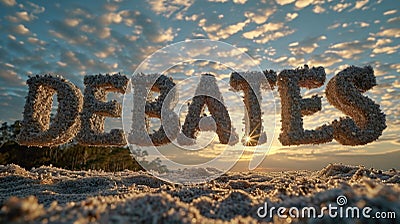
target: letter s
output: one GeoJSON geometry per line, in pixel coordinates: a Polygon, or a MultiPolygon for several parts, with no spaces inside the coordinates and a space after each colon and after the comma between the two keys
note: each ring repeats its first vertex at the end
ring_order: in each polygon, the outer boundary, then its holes
{"type": "Polygon", "coordinates": [[[332,122],[334,129],[334,139],[344,145],[363,145],[371,142],[377,139],[386,127],[385,121],[386,123],[385,115],[381,110],[379,105],[369,98],[362,95],[362,94],[376,85],[376,81],[373,70],[371,66],[367,66],[363,68],[351,66],[340,72],[328,82],[326,89],[326,95],[329,102],[331,104],[350,117],[341,118],[332,122]]]}

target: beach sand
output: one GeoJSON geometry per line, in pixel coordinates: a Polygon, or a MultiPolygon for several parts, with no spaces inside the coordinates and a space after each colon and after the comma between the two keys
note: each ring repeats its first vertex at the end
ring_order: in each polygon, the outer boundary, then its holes
{"type": "Polygon", "coordinates": [[[293,171],[261,173],[257,172],[228,173],[213,181],[203,184],[186,186],[167,183],[157,179],[144,172],[135,172],[127,170],[119,172],[85,171],[73,171],[47,166],[26,170],[16,165],[12,164],[7,166],[0,165],[0,223],[18,222],[23,223],[136,223],[255,223],[263,222],[294,223],[400,223],[400,172],[394,169],[385,171],[362,167],[337,164],[330,164],[318,171],[293,171]],[[269,208],[273,206],[287,208],[294,207],[301,208],[313,205],[317,210],[329,204],[340,207],[337,203],[338,196],[345,196],[348,202],[342,206],[371,207],[371,213],[390,211],[395,212],[396,218],[388,219],[376,219],[361,217],[357,219],[331,218],[326,212],[322,218],[280,218],[275,214],[271,219],[268,215],[264,218],[257,216],[257,210],[267,202],[269,208]]]}

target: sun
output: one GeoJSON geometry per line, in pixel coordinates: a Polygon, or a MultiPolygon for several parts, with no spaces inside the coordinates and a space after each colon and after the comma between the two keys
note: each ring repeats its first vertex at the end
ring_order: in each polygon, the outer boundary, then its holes
{"type": "Polygon", "coordinates": [[[252,141],[252,140],[251,136],[246,136],[245,138],[245,142],[248,143],[252,141]]]}
{"type": "Polygon", "coordinates": [[[258,134],[257,136],[253,135],[249,134],[251,135],[247,135],[243,138],[242,142],[247,146],[256,146],[258,143],[258,139],[257,141],[258,134]]]}

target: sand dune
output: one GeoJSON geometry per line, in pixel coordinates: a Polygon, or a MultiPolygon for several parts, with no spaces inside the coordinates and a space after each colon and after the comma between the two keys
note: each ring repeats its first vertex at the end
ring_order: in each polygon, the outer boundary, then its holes
{"type": "MultiPolygon", "coordinates": [[[[291,218],[281,219],[275,214],[272,218],[266,217],[262,218],[257,215],[257,210],[267,202],[269,206],[295,207],[300,208],[307,206],[318,208],[331,204],[338,206],[336,199],[341,195],[347,198],[346,206],[371,207],[373,213],[377,211],[394,211],[397,218],[387,219],[379,219],[378,223],[400,223],[400,172],[394,169],[386,171],[336,164],[331,164],[319,171],[296,171],[261,173],[254,172],[240,173],[228,173],[206,184],[186,186],[165,183],[143,172],[124,171],[112,173],[99,171],[71,171],[53,167],[45,166],[28,171],[16,165],[0,165],[0,223],[19,222],[44,223],[87,223],[91,222],[104,223],[211,223],[219,222],[242,223],[274,222],[279,223],[293,222],[308,223],[353,223],[357,220],[337,218],[333,219],[326,214],[321,218],[312,219],[302,218],[291,218]]],[[[361,217],[358,221],[362,223],[376,223],[376,219],[361,217]]]]}

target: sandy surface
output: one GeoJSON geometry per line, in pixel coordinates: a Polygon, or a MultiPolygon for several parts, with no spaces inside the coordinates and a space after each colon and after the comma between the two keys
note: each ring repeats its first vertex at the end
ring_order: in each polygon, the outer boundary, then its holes
{"type": "Polygon", "coordinates": [[[400,223],[400,172],[395,169],[384,171],[355,166],[331,164],[319,171],[296,171],[261,173],[254,172],[246,173],[228,173],[217,179],[206,184],[189,186],[173,185],[161,181],[143,172],[124,171],[115,173],[96,171],[73,171],[45,166],[28,171],[16,165],[12,165],[0,166],[0,223],[18,222],[45,223],[86,223],[90,222],[101,223],[208,223],[222,222],[247,223],[267,222],[284,223],[288,222],[313,223],[353,223],[357,220],[332,219],[326,214],[318,219],[294,218],[281,219],[277,216],[261,218],[257,216],[257,209],[267,201],[268,206],[298,207],[313,206],[318,209],[328,204],[337,205],[337,196],[342,195],[348,197],[346,206],[371,207],[373,211],[395,211],[396,219],[370,219],[362,218],[358,221],[362,223],[400,223]]]}

